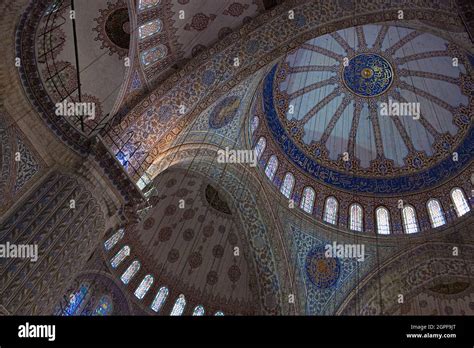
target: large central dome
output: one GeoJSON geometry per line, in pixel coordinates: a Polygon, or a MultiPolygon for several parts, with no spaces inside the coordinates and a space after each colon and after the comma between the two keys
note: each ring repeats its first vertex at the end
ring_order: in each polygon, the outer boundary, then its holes
{"type": "Polygon", "coordinates": [[[473,113],[472,82],[470,56],[460,48],[435,35],[402,27],[383,25],[367,25],[342,30],[310,40],[289,55],[267,74],[263,88],[263,106],[269,128],[275,141],[291,162],[316,179],[346,190],[379,193],[402,193],[424,188],[451,176],[469,163],[474,136],[470,124],[470,118],[473,113]],[[458,57],[458,64],[453,64],[453,57],[458,57]]]}

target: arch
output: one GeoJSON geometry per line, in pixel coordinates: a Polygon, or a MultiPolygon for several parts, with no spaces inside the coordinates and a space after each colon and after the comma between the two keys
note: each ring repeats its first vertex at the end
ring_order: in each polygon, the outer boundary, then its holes
{"type": "Polygon", "coordinates": [[[265,168],[265,173],[268,178],[272,181],[274,178],[276,171],[278,167],[278,160],[276,156],[274,155],[272,155],[269,160],[265,168]]]}
{"type": "Polygon", "coordinates": [[[138,299],[142,300],[150,288],[153,283],[154,279],[152,275],[146,275],[143,279],[142,281],[135,291],[135,295],[138,299]]]}
{"type": "Polygon", "coordinates": [[[363,209],[361,205],[357,203],[353,203],[349,208],[349,226],[351,230],[361,232],[363,231],[363,209]]]}
{"type": "Polygon", "coordinates": [[[265,149],[266,145],[266,139],[263,137],[261,137],[258,141],[255,147],[255,150],[257,159],[259,159],[260,158],[262,154],[265,149]]]}
{"type": "Polygon", "coordinates": [[[158,313],[164,304],[166,300],[169,293],[168,287],[162,286],[158,291],[151,305],[151,309],[156,312],[158,313]]]}
{"type": "Polygon", "coordinates": [[[443,210],[439,201],[439,200],[431,198],[427,203],[427,207],[428,213],[430,219],[431,225],[434,228],[444,225],[446,222],[443,210]]]}
{"type": "Polygon", "coordinates": [[[79,315],[86,301],[90,296],[91,292],[89,283],[81,283],[78,290],[69,295],[69,302],[64,310],[60,311],[60,315],[64,316],[68,316],[79,315]]]}
{"type": "Polygon", "coordinates": [[[170,316],[181,316],[184,311],[186,304],[185,296],[182,294],[180,294],[174,305],[170,314],[170,316]]]}
{"type": "Polygon", "coordinates": [[[111,298],[107,295],[103,295],[99,300],[99,301],[92,315],[95,316],[107,316],[112,314],[113,310],[113,304],[111,298]]]}
{"type": "Polygon", "coordinates": [[[380,206],[376,209],[375,213],[376,217],[377,233],[380,234],[387,235],[391,233],[390,222],[390,215],[388,209],[382,206],[380,206]]]}
{"type": "Polygon", "coordinates": [[[451,198],[454,205],[457,216],[460,217],[470,211],[470,208],[465,196],[464,192],[459,188],[453,188],[451,191],[451,198]]]}
{"type": "Polygon", "coordinates": [[[128,284],[133,277],[139,270],[141,265],[139,261],[138,260],[134,260],[122,275],[120,279],[124,284],[128,284]]]}
{"type": "Polygon", "coordinates": [[[117,232],[112,235],[109,239],[104,242],[104,249],[108,251],[112,249],[117,243],[119,241],[123,238],[124,234],[124,228],[120,228],[117,232]]]}
{"type": "Polygon", "coordinates": [[[205,310],[203,306],[201,305],[199,305],[194,308],[193,313],[192,315],[195,316],[204,316],[205,314],[205,310]]]}
{"type": "Polygon", "coordinates": [[[162,23],[160,19],[155,19],[139,26],[139,38],[142,39],[152,36],[160,32],[162,28],[162,23]]]}
{"type": "Polygon", "coordinates": [[[302,198],[300,205],[300,208],[304,210],[306,212],[310,214],[312,214],[314,206],[315,196],[315,191],[313,188],[308,186],[304,188],[302,198]]]}
{"type": "Polygon", "coordinates": [[[215,316],[224,316],[224,313],[221,311],[217,311],[215,314],[215,316]]]}
{"type": "Polygon", "coordinates": [[[117,268],[123,261],[126,257],[130,255],[130,247],[127,245],[125,245],[111,260],[111,265],[113,268],[117,268]]]}
{"type": "Polygon", "coordinates": [[[140,0],[139,3],[138,8],[140,11],[145,10],[156,6],[162,1],[160,0],[140,0]]]}
{"type": "Polygon", "coordinates": [[[289,173],[286,173],[282,184],[280,190],[280,191],[285,197],[289,199],[291,196],[295,182],[295,179],[292,173],[288,172],[289,173]]]}
{"type": "Polygon", "coordinates": [[[323,220],[328,223],[336,225],[337,224],[338,206],[338,202],[336,198],[332,196],[330,196],[326,199],[324,211],[324,216],[323,220]]]}
{"type": "Polygon", "coordinates": [[[406,205],[402,210],[402,220],[405,233],[410,234],[419,232],[419,229],[416,214],[415,208],[410,205],[406,205]]]}

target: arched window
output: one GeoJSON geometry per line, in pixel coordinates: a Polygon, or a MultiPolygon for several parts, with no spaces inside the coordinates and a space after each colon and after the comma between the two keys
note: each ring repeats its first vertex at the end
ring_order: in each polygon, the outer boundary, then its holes
{"type": "Polygon", "coordinates": [[[270,180],[273,180],[274,177],[278,166],[278,160],[276,156],[274,155],[272,155],[269,160],[267,164],[265,169],[265,173],[270,180]]]}
{"type": "Polygon", "coordinates": [[[176,301],[174,305],[170,314],[170,316],[181,316],[184,311],[186,303],[186,302],[185,298],[183,294],[181,294],[176,301]]]}
{"type": "Polygon", "coordinates": [[[107,251],[111,249],[115,246],[117,242],[123,238],[124,234],[124,229],[122,228],[115,233],[106,241],[104,242],[104,246],[107,251]]]}
{"type": "Polygon", "coordinates": [[[292,193],[293,188],[295,183],[295,179],[293,175],[290,173],[286,173],[283,182],[281,186],[280,191],[285,197],[290,198],[292,193]]]}
{"type": "Polygon", "coordinates": [[[257,128],[258,128],[259,122],[259,118],[258,116],[254,116],[252,119],[251,126],[251,133],[254,133],[257,128]]]}
{"type": "Polygon", "coordinates": [[[168,288],[163,286],[158,291],[156,296],[151,305],[151,309],[156,312],[159,312],[165,302],[169,292],[168,288]]]}
{"type": "Polygon", "coordinates": [[[146,275],[140,284],[135,291],[135,296],[139,299],[143,299],[149,289],[153,283],[154,279],[153,276],[149,275],[146,275]]]}
{"type": "Polygon", "coordinates": [[[162,0],[140,0],[139,3],[139,10],[149,9],[150,8],[158,5],[161,1],[162,0]]]}
{"type": "Polygon", "coordinates": [[[471,210],[468,204],[464,194],[462,190],[458,188],[456,188],[452,190],[451,195],[452,200],[455,207],[456,213],[459,218],[471,210]]]}
{"type": "Polygon", "coordinates": [[[338,204],[337,200],[333,197],[331,196],[326,199],[325,207],[324,212],[324,221],[325,221],[332,224],[336,224],[337,220],[337,216],[338,204]]]}
{"type": "Polygon", "coordinates": [[[262,154],[265,149],[266,145],[266,139],[263,137],[261,137],[258,141],[255,147],[255,150],[257,159],[259,159],[260,158],[262,154]]]}
{"type": "Polygon", "coordinates": [[[201,305],[199,305],[194,308],[193,313],[192,315],[195,316],[204,316],[205,312],[205,310],[203,306],[201,305]]]}
{"type": "Polygon", "coordinates": [[[130,247],[126,245],[127,246],[122,247],[122,248],[111,260],[111,266],[114,268],[118,267],[123,260],[128,256],[130,255],[130,247]]]}
{"type": "Polygon", "coordinates": [[[427,204],[427,207],[432,227],[435,228],[444,225],[446,222],[445,218],[440,202],[436,199],[430,199],[427,204]]]}
{"type": "Polygon", "coordinates": [[[140,39],[143,39],[153,35],[161,31],[163,25],[161,20],[159,19],[155,19],[140,26],[139,29],[139,35],[140,39]]]}
{"type": "Polygon", "coordinates": [[[215,314],[215,316],[224,316],[224,313],[221,311],[217,311],[215,314]]]}
{"type": "Polygon", "coordinates": [[[383,234],[385,235],[390,234],[390,229],[389,212],[386,208],[382,207],[378,207],[376,210],[376,214],[377,232],[379,234],[383,234]]]}
{"type": "Polygon", "coordinates": [[[315,197],[315,193],[314,189],[310,187],[306,187],[303,191],[303,194],[302,199],[300,204],[300,208],[304,210],[306,212],[310,214],[312,214],[314,203],[315,197]]]}
{"type": "Polygon", "coordinates": [[[350,210],[350,229],[354,231],[359,231],[360,233],[363,229],[363,210],[360,204],[355,203],[350,206],[349,212],[350,210]]]}
{"type": "Polygon", "coordinates": [[[134,260],[122,275],[121,277],[121,281],[125,284],[128,284],[129,282],[132,278],[138,271],[140,268],[140,262],[136,260],[134,260]]]}
{"type": "Polygon", "coordinates": [[[140,56],[142,64],[146,67],[147,67],[156,62],[166,57],[168,52],[168,47],[163,44],[158,44],[158,45],[142,52],[141,52],[140,56]]]}
{"type": "Polygon", "coordinates": [[[64,316],[68,316],[79,315],[85,301],[87,297],[88,298],[90,294],[89,289],[89,284],[85,283],[82,283],[77,291],[69,295],[69,302],[64,310],[60,311],[60,315],[64,316]]]}
{"type": "Polygon", "coordinates": [[[415,209],[411,206],[406,205],[402,210],[402,218],[405,231],[405,233],[409,234],[411,233],[415,233],[419,231],[417,221],[415,209]]]}
{"type": "Polygon", "coordinates": [[[111,314],[113,310],[112,301],[109,296],[105,295],[100,298],[98,303],[92,315],[95,316],[107,316],[111,314]]]}

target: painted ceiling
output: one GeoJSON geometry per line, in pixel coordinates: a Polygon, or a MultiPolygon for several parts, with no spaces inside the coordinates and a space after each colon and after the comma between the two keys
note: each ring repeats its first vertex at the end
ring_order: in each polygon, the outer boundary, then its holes
{"type": "Polygon", "coordinates": [[[143,29],[147,31],[149,35],[142,35],[138,28],[138,50],[140,54],[140,65],[148,81],[154,80],[171,67],[177,64],[178,65],[195,56],[218,41],[223,39],[235,30],[264,10],[264,6],[260,1],[252,0],[242,0],[238,1],[228,0],[208,0],[198,1],[182,0],[174,1],[170,0],[152,1],[140,0],[138,7],[137,20],[139,28],[144,25],[143,29]],[[145,5],[150,2],[150,6],[145,5]]]}
{"type": "MultiPolygon", "coordinates": [[[[129,14],[126,2],[122,0],[91,0],[75,1],[74,6],[74,22],[71,18],[71,12],[73,8],[70,0],[52,2],[43,15],[40,25],[36,33],[36,59],[41,78],[47,92],[54,103],[66,100],[70,102],[86,102],[95,104],[95,119],[85,120],[82,130],[89,133],[113,108],[125,75],[126,68],[123,59],[127,56],[130,39],[129,14]]],[[[77,127],[81,126],[72,120],[77,127]]]]}
{"type": "Polygon", "coordinates": [[[291,162],[317,179],[344,189],[378,193],[404,192],[421,188],[444,179],[469,164],[474,138],[470,124],[473,113],[471,57],[458,47],[436,35],[407,28],[387,25],[366,25],[342,30],[310,40],[288,55],[269,72],[263,83],[264,108],[269,128],[275,141],[291,162]],[[398,114],[393,107],[397,102],[407,107],[398,114]],[[384,115],[384,102],[388,113],[384,115]],[[453,65],[453,57],[459,58],[453,65]]]}

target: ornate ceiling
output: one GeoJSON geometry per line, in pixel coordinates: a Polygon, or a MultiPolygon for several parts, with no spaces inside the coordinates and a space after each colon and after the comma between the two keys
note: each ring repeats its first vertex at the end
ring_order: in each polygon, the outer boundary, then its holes
{"type": "Polygon", "coordinates": [[[342,30],[310,40],[288,55],[267,74],[262,86],[263,108],[271,136],[288,160],[314,178],[327,184],[352,191],[378,193],[401,193],[424,188],[440,182],[469,164],[474,138],[470,123],[473,112],[471,56],[462,49],[442,38],[429,33],[392,25],[366,25],[342,30]],[[458,64],[452,64],[453,56],[458,58],[458,64]],[[456,159],[451,158],[456,151],[456,159]],[[392,105],[401,106],[398,110],[392,105]]]}
{"type": "MultiPolygon", "coordinates": [[[[54,103],[66,100],[70,102],[86,102],[95,104],[95,119],[86,120],[81,124],[72,120],[74,124],[84,132],[90,132],[113,108],[125,75],[126,68],[123,60],[128,54],[130,39],[130,25],[127,4],[122,0],[110,0],[76,1],[73,8],[70,0],[59,0],[49,4],[42,16],[35,34],[35,45],[36,61],[42,82],[49,96],[54,103]],[[72,9],[74,9],[74,20],[70,18],[72,9]]],[[[44,6],[48,2],[42,1],[37,7],[44,6]]]]}

